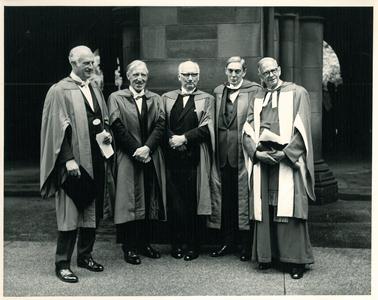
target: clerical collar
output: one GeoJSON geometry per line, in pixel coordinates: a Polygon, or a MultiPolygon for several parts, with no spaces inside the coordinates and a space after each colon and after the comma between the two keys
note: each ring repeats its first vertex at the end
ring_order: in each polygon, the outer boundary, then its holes
{"type": "Polygon", "coordinates": [[[90,80],[88,79],[85,81],[84,81],[77,75],[72,71],[69,76],[82,87],[89,84],[90,80]]]}
{"type": "Polygon", "coordinates": [[[240,89],[241,85],[242,87],[243,81],[242,79],[241,82],[237,85],[236,86],[231,84],[232,83],[227,83],[226,87],[232,90],[236,90],[240,89]]]}
{"type": "Polygon", "coordinates": [[[186,90],[185,88],[181,87],[181,95],[184,96],[189,96],[193,94],[196,90],[196,88],[191,91],[186,90]]]}
{"type": "Polygon", "coordinates": [[[134,99],[140,98],[144,96],[145,94],[144,88],[142,91],[138,92],[137,92],[130,84],[129,89],[133,95],[134,99]]]}

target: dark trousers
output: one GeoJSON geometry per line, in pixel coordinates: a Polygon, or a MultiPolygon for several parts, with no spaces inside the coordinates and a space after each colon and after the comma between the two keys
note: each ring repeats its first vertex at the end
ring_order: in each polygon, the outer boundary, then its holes
{"type": "Polygon", "coordinates": [[[149,220],[138,220],[125,223],[121,224],[117,224],[117,242],[122,244],[122,248],[124,252],[131,250],[135,250],[139,248],[143,247],[149,244],[150,238],[150,224],[149,220]]]}
{"type": "Polygon", "coordinates": [[[104,188],[105,172],[104,159],[97,145],[95,148],[92,144],[92,162],[94,178],[96,189],[95,207],[96,215],[96,228],[79,228],[77,230],[67,231],[58,231],[57,247],[56,251],[55,262],[56,266],[60,268],[65,267],[69,267],[77,237],[78,235],[77,250],[77,258],[90,257],[96,237],[96,229],[98,227],[99,221],[103,216],[104,188]]]}
{"type": "Polygon", "coordinates": [[[137,220],[116,225],[117,231],[117,243],[121,243],[123,251],[125,252],[146,246],[150,243],[151,226],[152,224],[150,220],[150,201],[152,193],[158,193],[154,190],[157,188],[154,184],[155,180],[154,181],[154,176],[156,177],[152,160],[150,163],[144,164],[140,163],[140,167],[143,168],[144,184],[145,213],[145,219],[137,220]]]}
{"type": "Polygon", "coordinates": [[[171,240],[173,245],[180,245],[187,244],[188,248],[195,249],[199,247],[200,218],[197,214],[197,166],[181,164],[179,167],[177,164],[175,168],[168,168],[167,173],[168,209],[168,217],[171,234],[171,240]]]}
{"type": "Polygon", "coordinates": [[[243,248],[249,249],[251,244],[251,230],[243,230],[239,231],[239,217],[238,184],[238,169],[231,167],[228,160],[226,164],[221,170],[222,192],[222,205],[221,228],[221,235],[222,241],[224,245],[231,245],[240,242],[243,248]]]}
{"type": "Polygon", "coordinates": [[[78,234],[77,251],[77,259],[88,257],[90,257],[92,252],[96,234],[96,228],[79,228],[78,230],[66,231],[58,231],[57,247],[56,251],[55,262],[56,266],[60,268],[66,268],[70,266],[71,259],[76,241],[77,236],[78,234]]]}

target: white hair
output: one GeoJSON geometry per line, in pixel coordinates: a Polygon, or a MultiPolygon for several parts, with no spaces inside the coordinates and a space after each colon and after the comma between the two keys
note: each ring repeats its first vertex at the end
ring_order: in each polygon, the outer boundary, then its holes
{"type": "Polygon", "coordinates": [[[198,64],[199,63],[194,62],[190,60],[186,61],[185,61],[179,64],[178,69],[178,73],[180,74],[182,69],[185,65],[189,65],[189,64],[193,65],[197,68],[198,72],[199,75],[200,71],[200,68],[198,64]]]}
{"type": "Polygon", "coordinates": [[[261,66],[262,66],[264,62],[269,61],[273,61],[277,66],[278,68],[278,65],[277,60],[271,57],[265,57],[261,59],[260,59],[257,64],[259,74],[260,72],[261,74],[260,69],[261,71],[261,66]]]}
{"type": "Polygon", "coordinates": [[[82,45],[78,46],[77,46],[71,49],[68,57],[70,64],[77,62],[83,53],[89,53],[93,54],[93,53],[89,47],[82,45]]]}
{"type": "Polygon", "coordinates": [[[134,69],[140,66],[143,66],[146,70],[147,74],[149,74],[149,73],[146,63],[140,60],[136,60],[132,61],[129,65],[128,63],[126,74],[127,77],[129,77],[129,75],[133,70],[134,69]]]}

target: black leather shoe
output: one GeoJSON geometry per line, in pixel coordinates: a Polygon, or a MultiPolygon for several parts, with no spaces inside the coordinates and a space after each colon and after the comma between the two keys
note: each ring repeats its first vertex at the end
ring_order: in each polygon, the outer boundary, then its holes
{"type": "Polygon", "coordinates": [[[61,281],[69,283],[74,283],[78,282],[78,277],[69,269],[71,268],[56,268],[55,273],[56,271],[56,275],[61,281]]]}
{"type": "Polygon", "coordinates": [[[160,252],[156,250],[150,245],[146,245],[141,248],[140,249],[140,253],[145,256],[151,258],[157,259],[161,257],[160,252]]]}
{"type": "Polygon", "coordinates": [[[270,268],[271,268],[272,264],[271,266],[271,263],[259,263],[258,268],[260,270],[266,270],[270,268]]]}
{"type": "Polygon", "coordinates": [[[94,261],[92,257],[85,257],[87,258],[82,258],[78,259],[77,263],[78,267],[85,268],[91,271],[96,272],[102,272],[104,269],[104,267],[100,264],[94,261]]]}
{"type": "Polygon", "coordinates": [[[129,250],[124,253],[124,258],[126,262],[132,264],[137,265],[141,264],[141,262],[140,258],[136,253],[134,250],[129,250]]]}
{"type": "Polygon", "coordinates": [[[225,255],[233,252],[233,247],[229,245],[224,245],[219,248],[211,252],[210,256],[213,257],[218,257],[223,256],[225,255]]]}
{"type": "Polygon", "coordinates": [[[243,253],[243,251],[240,256],[240,261],[246,262],[244,261],[250,261],[251,259],[251,254],[247,253],[243,253]]]}
{"type": "Polygon", "coordinates": [[[199,255],[198,251],[194,250],[189,250],[185,253],[184,260],[186,261],[190,261],[195,259],[199,257],[199,255]]]}
{"type": "Polygon", "coordinates": [[[179,246],[174,246],[172,247],[171,256],[177,259],[180,259],[184,257],[183,249],[179,246]]]}
{"type": "Polygon", "coordinates": [[[304,267],[300,265],[296,265],[291,268],[290,273],[292,279],[301,279],[303,277],[304,271],[304,267]]]}

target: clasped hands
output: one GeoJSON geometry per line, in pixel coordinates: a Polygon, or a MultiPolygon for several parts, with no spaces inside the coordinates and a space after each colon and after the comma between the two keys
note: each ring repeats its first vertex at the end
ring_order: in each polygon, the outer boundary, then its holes
{"type": "Polygon", "coordinates": [[[143,163],[147,163],[151,161],[150,150],[150,149],[148,146],[144,145],[144,146],[137,148],[134,153],[133,156],[136,160],[143,163]]]}
{"type": "Polygon", "coordinates": [[[269,165],[273,165],[278,164],[284,157],[285,159],[285,154],[283,151],[277,150],[259,151],[257,150],[255,155],[258,160],[264,163],[269,165]]]}
{"type": "Polygon", "coordinates": [[[171,148],[180,151],[185,151],[186,149],[186,145],[187,140],[185,136],[186,135],[173,135],[169,140],[169,144],[171,148]]]}

